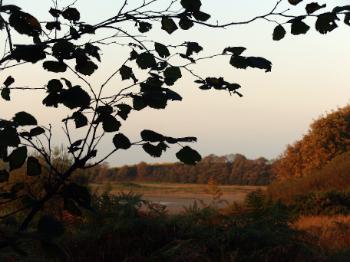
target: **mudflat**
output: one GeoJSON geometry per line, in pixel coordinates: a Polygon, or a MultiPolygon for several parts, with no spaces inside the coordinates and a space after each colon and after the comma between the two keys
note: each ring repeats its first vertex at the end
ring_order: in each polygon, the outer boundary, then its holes
{"type": "Polygon", "coordinates": [[[265,187],[259,186],[243,186],[231,185],[217,186],[202,184],[186,184],[164,183],[151,183],[131,182],[129,183],[119,183],[97,184],[90,185],[95,192],[101,193],[107,190],[112,194],[117,194],[121,192],[132,192],[144,195],[143,199],[166,206],[169,213],[179,213],[186,207],[190,206],[196,201],[198,205],[208,204],[212,202],[216,192],[220,192],[222,201],[219,205],[224,206],[233,202],[243,202],[248,193],[258,189],[265,189],[265,187]]]}

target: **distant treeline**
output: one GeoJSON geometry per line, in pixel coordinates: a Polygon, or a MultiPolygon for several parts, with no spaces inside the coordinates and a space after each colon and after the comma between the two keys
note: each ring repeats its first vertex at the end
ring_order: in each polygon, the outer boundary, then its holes
{"type": "Polygon", "coordinates": [[[128,166],[124,166],[116,168],[110,168],[102,166],[96,169],[89,171],[88,177],[90,182],[137,181],[169,182],[184,183],[198,183],[203,184],[208,183],[210,178],[214,178],[220,184],[243,185],[268,185],[273,179],[271,162],[264,158],[259,158],[255,160],[251,160],[239,154],[220,157],[213,155],[205,157],[201,162],[194,166],[190,166],[179,163],[157,164],[149,164],[142,162],[136,165],[128,166]]]}

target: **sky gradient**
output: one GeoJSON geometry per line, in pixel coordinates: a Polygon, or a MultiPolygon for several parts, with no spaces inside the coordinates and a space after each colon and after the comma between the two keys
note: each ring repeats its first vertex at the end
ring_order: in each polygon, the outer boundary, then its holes
{"type": "MultiPolygon", "coordinates": [[[[191,77],[187,75],[175,85],[174,90],[180,93],[184,98],[183,102],[171,103],[166,110],[148,110],[132,113],[122,131],[136,141],[140,131],[146,128],[173,136],[198,136],[199,142],[192,146],[203,155],[214,154],[220,155],[232,153],[240,153],[252,158],[263,156],[270,159],[276,157],[283,152],[287,144],[292,143],[307,132],[309,124],[320,115],[347,104],[350,96],[349,78],[350,58],[349,46],[350,28],[343,25],[328,35],[321,35],[313,29],[305,36],[288,36],[280,42],[271,41],[274,24],[261,20],[248,25],[231,27],[227,29],[214,30],[202,27],[187,32],[176,32],[170,37],[158,28],[154,29],[148,36],[166,43],[181,43],[185,41],[198,41],[206,50],[202,55],[220,52],[227,46],[247,46],[247,55],[267,57],[273,64],[272,73],[265,73],[260,70],[237,70],[229,65],[227,58],[219,58],[203,62],[192,68],[202,76],[224,76],[227,80],[241,84],[244,97],[229,96],[227,92],[200,91],[191,77]]],[[[239,21],[265,13],[272,8],[276,1],[266,0],[203,0],[203,10],[213,14],[212,21],[239,21]]],[[[18,111],[25,110],[37,116],[40,123],[58,122],[67,113],[56,109],[44,109],[41,105],[43,94],[18,93],[14,95],[12,105],[0,100],[0,113],[6,117],[18,111]]],[[[81,7],[83,20],[93,23],[113,15],[122,1],[108,0],[101,1],[79,0],[77,4],[81,7]]],[[[166,162],[175,161],[175,150],[169,150],[162,158],[156,159],[149,157],[140,147],[116,154],[108,160],[111,166],[137,163],[141,161],[152,162],[166,162]]],[[[103,52],[103,64],[97,74],[89,79],[93,83],[98,84],[116,68],[120,66],[127,53],[115,46],[109,46],[103,52]]],[[[14,69],[13,74],[19,84],[42,86],[49,77],[58,77],[53,74],[45,74],[40,67],[24,66],[21,70],[21,76],[14,69]]],[[[18,4],[42,20],[49,17],[47,13],[51,0],[19,1],[5,0],[5,4],[18,4]]],[[[101,150],[106,152],[113,147],[108,138],[101,146],[101,150]]],[[[110,86],[110,92],[117,90],[121,83],[118,77],[110,86]]],[[[58,127],[54,143],[60,144],[64,138],[58,127]]],[[[333,1],[335,6],[347,3],[347,1],[333,1]]],[[[288,6],[285,2],[281,9],[288,6]]],[[[71,1],[62,0],[63,4],[71,1]]],[[[161,0],[163,4],[169,1],[161,0]]]]}

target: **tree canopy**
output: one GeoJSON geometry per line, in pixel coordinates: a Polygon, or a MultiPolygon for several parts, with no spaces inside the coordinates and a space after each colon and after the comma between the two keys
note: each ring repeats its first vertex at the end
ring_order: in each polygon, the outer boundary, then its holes
{"type": "Polygon", "coordinates": [[[312,171],[323,167],[334,158],[339,155],[350,150],[350,105],[344,107],[332,112],[325,116],[321,117],[312,123],[308,132],[303,138],[292,145],[289,145],[286,150],[274,165],[275,172],[280,179],[291,177],[300,177],[308,175],[312,171]]]}

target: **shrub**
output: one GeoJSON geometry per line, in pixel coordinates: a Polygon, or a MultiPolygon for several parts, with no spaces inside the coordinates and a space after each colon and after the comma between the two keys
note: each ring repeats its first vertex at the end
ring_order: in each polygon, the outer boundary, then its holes
{"type": "Polygon", "coordinates": [[[327,215],[350,214],[350,192],[329,191],[327,192],[314,192],[304,195],[296,197],[296,199],[293,205],[294,210],[297,214],[302,215],[327,215]]]}
{"type": "Polygon", "coordinates": [[[289,177],[300,177],[308,175],[312,171],[323,167],[335,157],[350,150],[350,104],[333,112],[320,118],[311,124],[309,131],[302,139],[289,146],[286,150],[274,165],[274,169],[279,179],[285,179],[289,177]]]}
{"type": "Polygon", "coordinates": [[[286,203],[290,203],[294,201],[295,197],[309,192],[318,191],[322,192],[327,191],[342,191],[350,189],[350,151],[336,157],[321,169],[315,170],[305,177],[293,177],[283,180],[275,181],[267,188],[267,192],[270,197],[275,200],[280,200],[286,203]]]}

